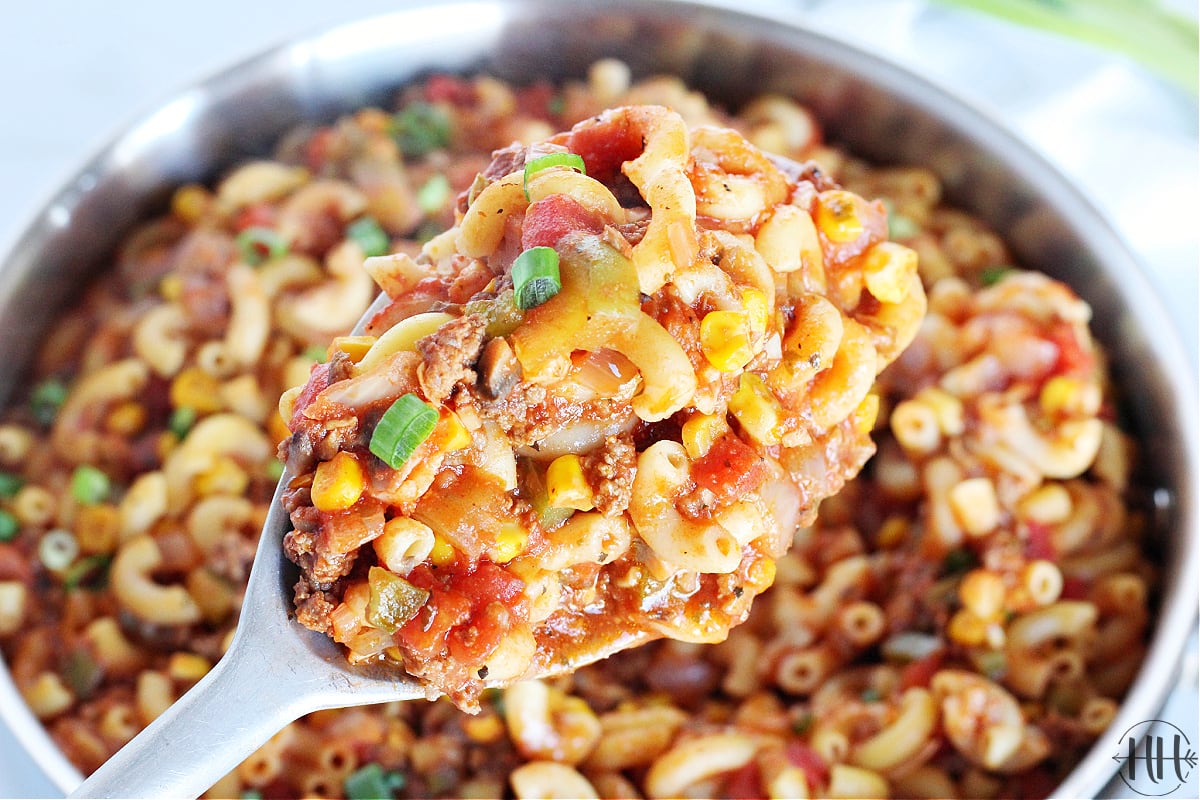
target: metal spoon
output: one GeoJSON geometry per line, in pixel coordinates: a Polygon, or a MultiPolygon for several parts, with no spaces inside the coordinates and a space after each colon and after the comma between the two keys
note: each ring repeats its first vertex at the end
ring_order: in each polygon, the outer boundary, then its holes
{"type": "MultiPolygon", "coordinates": [[[[207,675],[75,789],[71,798],[197,797],[289,723],[312,711],[432,697],[416,680],[385,666],[350,666],[338,644],[292,620],[292,591],[297,571],[284,554],[282,541],[291,524],[280,498],[291,475],[283,475],[263,527],[235,634],[227,652],[207,675]]],[[[646,641],[650,636],[623,634],[601,642],[584,656],[540,675],[562,674],[646,641]]],[[[388,300],[382,294],[360,320],[355,332],[388,300]]]]}

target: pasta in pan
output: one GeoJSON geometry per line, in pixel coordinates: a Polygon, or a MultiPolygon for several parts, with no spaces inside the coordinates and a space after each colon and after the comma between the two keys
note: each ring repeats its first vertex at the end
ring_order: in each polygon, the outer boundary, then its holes
{"type": "Polygon", "coordinates": [[[897,307],[897,316],[918,322],[926,305],[913,250],[887,242],[883,210],[832,184],[813,168],[789,175],[732,129],[707,126],[690,130],[677,112],[650,104],[608,110],[543,143],[500,150],[458,202],[455,226],[412,257],[377,256],[369,268],[385,285],[422,287],[422,305],[411,291],[395,294],[349,351],[333,346],[330,361],[280,401],[292,435],[281,451],[293,476],[283,500],[295,526],[283,546],[303,572],[296,590],[298,620],[346,646],[351,662],[392,661],[437,693],[474,708],[482,687],[563,670],[662,635],[689,642],[718,642],[746,616],[751,600],[765,589],[796,525],[812,519],[818,502],[855,474],[870,453],[877,398],[869,394],[877,374],[916,334],[915,326],[878,324],[879,308],[897,307]],[[845,288],[832,298],[787,283],[798,268],[845,288]],[[455,303],[449,295],[467,273],[474,292],[455,303]],[[818,452],[825,456],[819,475],[803,467],[818,452]],[[547,274],[525,275],[536,256],[547,274]],[[781,267],[758,250],[756,233],[781,267]]]}
{"type": "MultiPolygon", "coordinates": [[[[1088,310],[1066,286],[1015,268],[1002,240],[973,218],[944,204],[938,179],[926,168],[868,166],[828,144],[810,112],[783,96],[755,98],[731,117],[671,77],[632,80],[625,64],[600,62],[586,82],[513,87],[492,78],[436,76],[403,92],[396,111],[369,109],[288,135],[272,158],[241,165],[211,187],[181,186],[165,215],[135,230],[114,258],[114,269],[57,323],[40,356],[29,398],[0,417],[0,644],[18,689],[72,762],[91,772],[218,661],[233,629],[256,538],[281,467],[272,448],[290,435],[275,401],[335,351],[370,367],[408,350],[493,279],[467,264],[430,278],[419,254],[453,264],[457,195],[482,197],[473,180],[512,141],[539,142],[612,106],[653,104],[678,109],[689,125],[736,129],[758,147],[808,162],[859,198],[883,199],[890,240],[913,251],[930,304],[922,322],[897,301],[905,261],[862,265],[841,282],[821,246],[820,214],[777,209],[750,231],[706,226],[694,242],[715,267],[673,276],[676,290],[697,298],[725,286],[723,311],[737,311],[729,283],[773,297],[805,297],[795,316],[826,345],[835,331],[894,359],[885,338],[913,329],[914,341],[874,383],[876,455],[795,534],[748,618],[717,645],[660,640],[559,677],[484,692],[474,716],[445,700],[318,712],[289,726],[210,790],[210,797],[724,796],[729,797],[1046,797],[1106,729],[1141,664],[1155,604],[1155,574],[1144,540],[1152,521],[1137,499],[1147,488],[1101,350],[1088,333],[1088,310]],[[389,295],[405,295],[361,338],[344,330],[365,308],[361,261],[389,295]],[[844,315],[845,303],[868,296],[880,301],[844,315]]],[[[529,621],[551,619],[568,565],[592,562],[636,533],[601,513],[613,495],[593,491],[593,506],[547,533],[546,572],[529,578],[529,621]]],[[[365,560],[401,573],[444,552],[428,519],[387,520],[365,560]]],[[[744,182],[746,159],[712,158],[698,182],[708,193],[697,206],[729,224],[731,210],[757,208],[760,194],[744,182]],[[732,177],[728,197],[712,175],[732,177]]],[[[699,378],[691,402],[710,404],[668,436],[687,454],[719,439],[718,404],[743,388],[720,372],[720,392],[699,378]]],[[[746,404],[817,376],[802,354],[830,364],[836,349],[808,349],[797,325],[778,348],[794,354],[787,372],[767,372],[741,396],[746,404]]],[[[626,402],[645,389],[637,368],[577,358],[538,365],[580,375],[626,402]]],[[[626,198],[559,168],[535,182],[534,193],[567,186],[593,214],[607,215],[626,198]]],[[[523,480],[492,425],[472,430],[473,451],[498,485],[523,480]]],[[[780,462],[811,498],[826,495],[824,451],[780,462]]],[[[597,425],[540,441],[549,462],[616,433],[597,425]]],[[[754,531],[754,518],[731,504],[722,518],[738,537],[754,531]]],[[[656,482],[676,481],[670,444],[654,451],[656,482]]],[[[773,428],[745,412],[745,430],[771,437],[773,428]]],[[[652,285],[663,262],[646,257],[644,278],[652,285]]],[[[498,312],[487,321],[497,332],[516,319],[498,312]]],[[[676,234],[675,250],[690,254],[692,242],[676,234]]]]}

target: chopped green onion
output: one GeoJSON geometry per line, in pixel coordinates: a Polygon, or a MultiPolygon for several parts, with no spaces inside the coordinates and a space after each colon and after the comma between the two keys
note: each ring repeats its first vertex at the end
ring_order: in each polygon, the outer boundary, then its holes
{"type": "Polygon", "coordinates": [[[992,286],[998,283],[1008,275],[1012,271],[1011,267],[1004,265],[991,265],[983,269],[980,273],[980,279],[983,286],[988,287],[992,286]]]}
{"type": "Polygon", "coordinates": [[[289,248],[286,240],[276,230],[263,226],[252,226],[240,231],[235,240],[242,258],[247,263],[251,265],[258,265],[286,254],[289,248]]]}
{"type": "Polygon", "coordinates": [[[586,169],[582,157],[573,153],[551,153],[535,158],[525,164],[523,181],[525,186],[526,199],[529,199],[527,184],[533,175],[550,167],[564,166],[586,175],[586,169]]]}
{"type": "Polygon", "coordinates": [[[317,363],[324,363],[328,357],[328,348],[320,345],[314,345],[307,348],[303,351],[303,356],[317,363]]]}
{"type": "Polygon", "coordinates": [[[20,530],[20,524],[18,519],[10,512],[6,510],[0,509],[0,542],[8,542],[15,539],[20,530]]]}
{"type": "Polygon", "coordinates": [[[53,529],[45,533],[40,540],[38,546],[38,557],[42,564],[50,571],[57,572],[64,570],[72,564],[78,555],[79,551],[79,546],[77,541],[71,533],[62,529],[53,529]]]}
{"type": "Polygon", "coordinates": [[[365,765],[346,777],[344,784],[344,791],[348,800],[376,800],[393,797],[394,792],[404,787],[407,781],[403,773],[392,771],[386,773],[379,764],[374,762],[365,765]]]}
{"type": "Polygon", "coordinates": [[[278,459],[272,459],[267,466],[267,474],[271,481],[277,482],[281,479],[285,470],[285,465],[278,459]]]}
{"type": "Polygon", "coordinates": [[[241,800],[263,800],[263,796],[261,791],[256,789],[244,789],[240,795],[241,800]]]}
{"type": "Polygon", "coordinates": [[[565,97],[561,94],[556,94],[547,101],[546,108],[547,113],[553,116],[560,116],[565,112],[566,106],[566,102],[565,97]]]}
{"type": "Polygon", "coordinates": [[[953,574],[964,572],[976,565],[976,560],[974,554],[969,550],[965,548],[958,548],[947,553],[942,564],[942,569],[944,573],[953,574]]]}
{"type": "Polygon", "coordinates": [[[523,251],[515,260],[512,267],[512,276],[514,287],[514,296],[516,307],[526,310],[542,304],[561,291],[561,278],[559,270],[559,260],[557,252],[552,247],[540,246],[523,251]]]}
{"type": "Polygon", "coordinates": [[[394,469],[401,467],[417,448],[433,431],[438,419],[438,411],[411,392],[397,399],[381,417],[372,435],[369,445],[370,451],[394,469]]]}
{"type": "Polygon", "coordinates": [[[445,206],[451,195],[451,184],[444,174],[436,173],[418,189],[416,196],[419,207],[427,214],[433,214],[439,211],[445,206]]]}
{"type": "Polygon", "coordinates": [[[420,101],[414,101],[393,116],[393,134],[403,154],[409,157],[418,157],[447,146],[451,138],[451,123],[445,113],[434,105],[420,101]]]}
{"type": "Polygon", "coordinates": [[[8,498],[13,498],[25,484],[24,478],[8,472],[0,472],[0,496],[8,498]]]}
{"type": "Polygon", "coordinates": [[[51,378],[43,381],[35,386],[30,396],[30,409],[37,422],[42,425],[47,427],[53,424],[59,410],[66,400],[68,395],[68,390],[64,382],[58,379],[51,378]]]}
{"type": "Polygon", "coordinates": [[[810,730],[815,721],[815,716],[811,713],[805,712],[792,722],[792,730],[795,735],[803,735],[810,730]]]}
{"type": "Polygon", "coordinates": [[[63,665],[62,674],[65,682],[78,699],[89,699],[102,682],[104,677],[103,670],[94,657],[85,649],[80,647],[71,651],[67,656],[63,665]]]}
{"type": "Polygon", "coordinates": [[[111,483],[106,473],[93,466],[84,464],[76,468],[71,477],[70,484],[70,492],[75,501],[82,505],[94,505],[107,499],[111,491],[111,483]]]}
{"type": "Polygon", "coordinates": [[[915,236],[921,231],[916,222],[909,217],[905,215],[897,213],[889,213],[888,218],[888,237],[893,240],[900,239],[907,239],[915,236]]]}
{"type": "Polygon", "coordinates": [[[102,589],[107,581],[109,566],[113,557],[106,554],[99,554],[80,559],[67,569],[63,576],[64,588],[69,590],[81,587],[94,590],[102,589]]]}
{"type": "Polygon", "coordinates": [[[195,409],[188,406],[182,406],[173,410],[168,420],[167,426],[170,431],[180,440],[184,439],[196,421],[197,417],[197,413],[195,409]]]}
{"type": "Polygon", "coordinates": [[[869,703],[878,702],[883,698],[880,692],[876,687],[866,687],[860,694],[861,701],[869,703]]]}
{"type": "Polygon", "coordinates": [[[373,217],[365,216],[349,225],[346,230],[346,238],[358,244],[365,256],[370,257],[384,255],[390,250],[391,242],[388,235],[373,217]]]}

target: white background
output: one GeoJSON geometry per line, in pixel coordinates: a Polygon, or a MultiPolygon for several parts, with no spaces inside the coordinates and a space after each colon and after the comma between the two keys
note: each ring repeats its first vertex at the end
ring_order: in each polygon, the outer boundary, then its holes
{"type": "MultiPolygon", "coordinates": [[[[955,92],[1009,126],[1052,160],[1087,193],[1142,260],[1196,362],[1200,208],[1197,148],[1197,108],[1194,99],[1116,55],[918,0],[745,0],[741,6],[767,8],[843,39],[884,53],[955,92]]],[[[163,103],[175,91],[261,49],[339,22],[395,9],[399,3],[382,0],[304,0],[169,2],[158,0],[43,0],[37,3],[5,3],[0,16],[0,247],[10,244],[52,193],[96,150],[133,119],[163,103]]],[[[9,731],[0,724],[0,797],[55,796],[56,790],[23,753],[9,731]]],[[[1197,708],[1194,635],[1182,687],[1162,715],[1195,737],[1197,708]]],[[[1196,5],[1180,0],[1171,4],[1194,16],[1196,5]]],[[[1189,786],[1176,797],[1197,796],[1195,774],[1189,786]]]]}

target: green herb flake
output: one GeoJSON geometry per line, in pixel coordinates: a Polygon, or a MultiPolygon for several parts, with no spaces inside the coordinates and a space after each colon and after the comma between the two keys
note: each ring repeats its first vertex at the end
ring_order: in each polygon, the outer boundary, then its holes
{"type": "Polygon", "coordinates": [[[451,197],[451,185],[445,174],[437,173],[428,179],[418,190],[416,195],[418,204],[424,213],[428,215],[435,214],[443,208],[451,197]]]}
{"type": "Polygon", "coordinates": [[[974,554],[969,550],[965,548],[958,548],[947,553],[943,561],[942,568],[943,573],[952,574],[956,574],[965,572],[974,567],[977,563],[974,554]]]}
{"type": "Polygon", "coordinates": [[[51,378],[38,383],[31,393],[29,401],[31,412],[38,423],[47,428],[52,425],[61,407],[65,402],[68,396],[68,389],[65,383],[59,379],[51,378]]]}
{"type": "Polygon", "coordinates": [[[74,500],[81,505],[93,505],[106,501],[110,495],[112,486],[108,475],[95,466],[85,464],[77,467],[72,474],[70,481],[70,492],[74,500]]]}
{"type": "Polygon", "coordinates": [[[893,240],[902,239],[909,239],[914,237],[920,232],[920,228],[914,220],[907,216],[899,213],[895,213],[888,216],[888,237],[893,240]]]}
{"type": "Polygon", "coordinates": [[[369,216],[365,216],[350,224],[346,230],[346,239],[355,242],[367,257],[373,257],[387,254],[391,247],[390,237],[375,218],[369,216]]]}
{"type": "Polygon", "coordinates": [[[63,576],[63,585],[66,590],[83,589],[97,591],[107,587],[108,569],[111,563],[112,557],[106,554],[98,554],[78,560],[67,569],[63,576]]]}
{"type": "Polygon", "coordinates": [[[879,690],[874,687],[867,687],[859,694],[863,702],[870,703],[878,702],[882,699],[882,695],[879,690]]]}
{"type": "Polygon", "coordinates": [[[0,542],[9,542],[15,539],[19,533],[21,528],[19,520],[9,510],[0,509],[0,542]]]}
{"type": "Polygon", "coordinates": [[[263,226],[251,226],[241,231],[235,239],[242,260],[251,265],[255,266],[280,257],[286,254],[289,249],[288,242],[278,232],[271,228],[263,226]]]}
{"type": "Polygon", "coordinates": [[[811,713],[805,712],[796,718],[792,723],[791,728],[793,733],[799,736],[805,735],[812,727],[815,721],[815,716],[811,713]]]}
{"type": "Polygon", "coordinates": [[[195,423],[197,418],[197,413],[195,409],[187,406],[182,406],[173,410],[168,420],[167,426],[169,431],[179,440],[183,440],[195,423]]]}
{"type": "Polygon", "coordinates": [[[25,480],[21,477],[12,473],[6,472],[0,472],[0,497],[11,498],[15,496],[25,484],[25,480]]]}
{"type": "Polygon", "coordinates": [[[1012,270],[1011,266],[1003,265],[992,265],[982,269],[980,273],[980,280],[983,286],[987,287],[994,286],[1006,277],[1012,270]]]}
{"type": "Polygon", "coordinates": [[[345,795],[350,800],[376,800],[394,797],[395,792],[404,788],[407,782],[406,775],[397,771],[386,771],[377,763],[369,763],[347,776],[344,782],[345,795]]]}
{"type": "Polygon", "coordinates": [[[451,121],[440,108],[427,102],[414,101],[393,116],[393,135],[405,157],[419,157],[448,146],[451,139],[451,121]]]}

